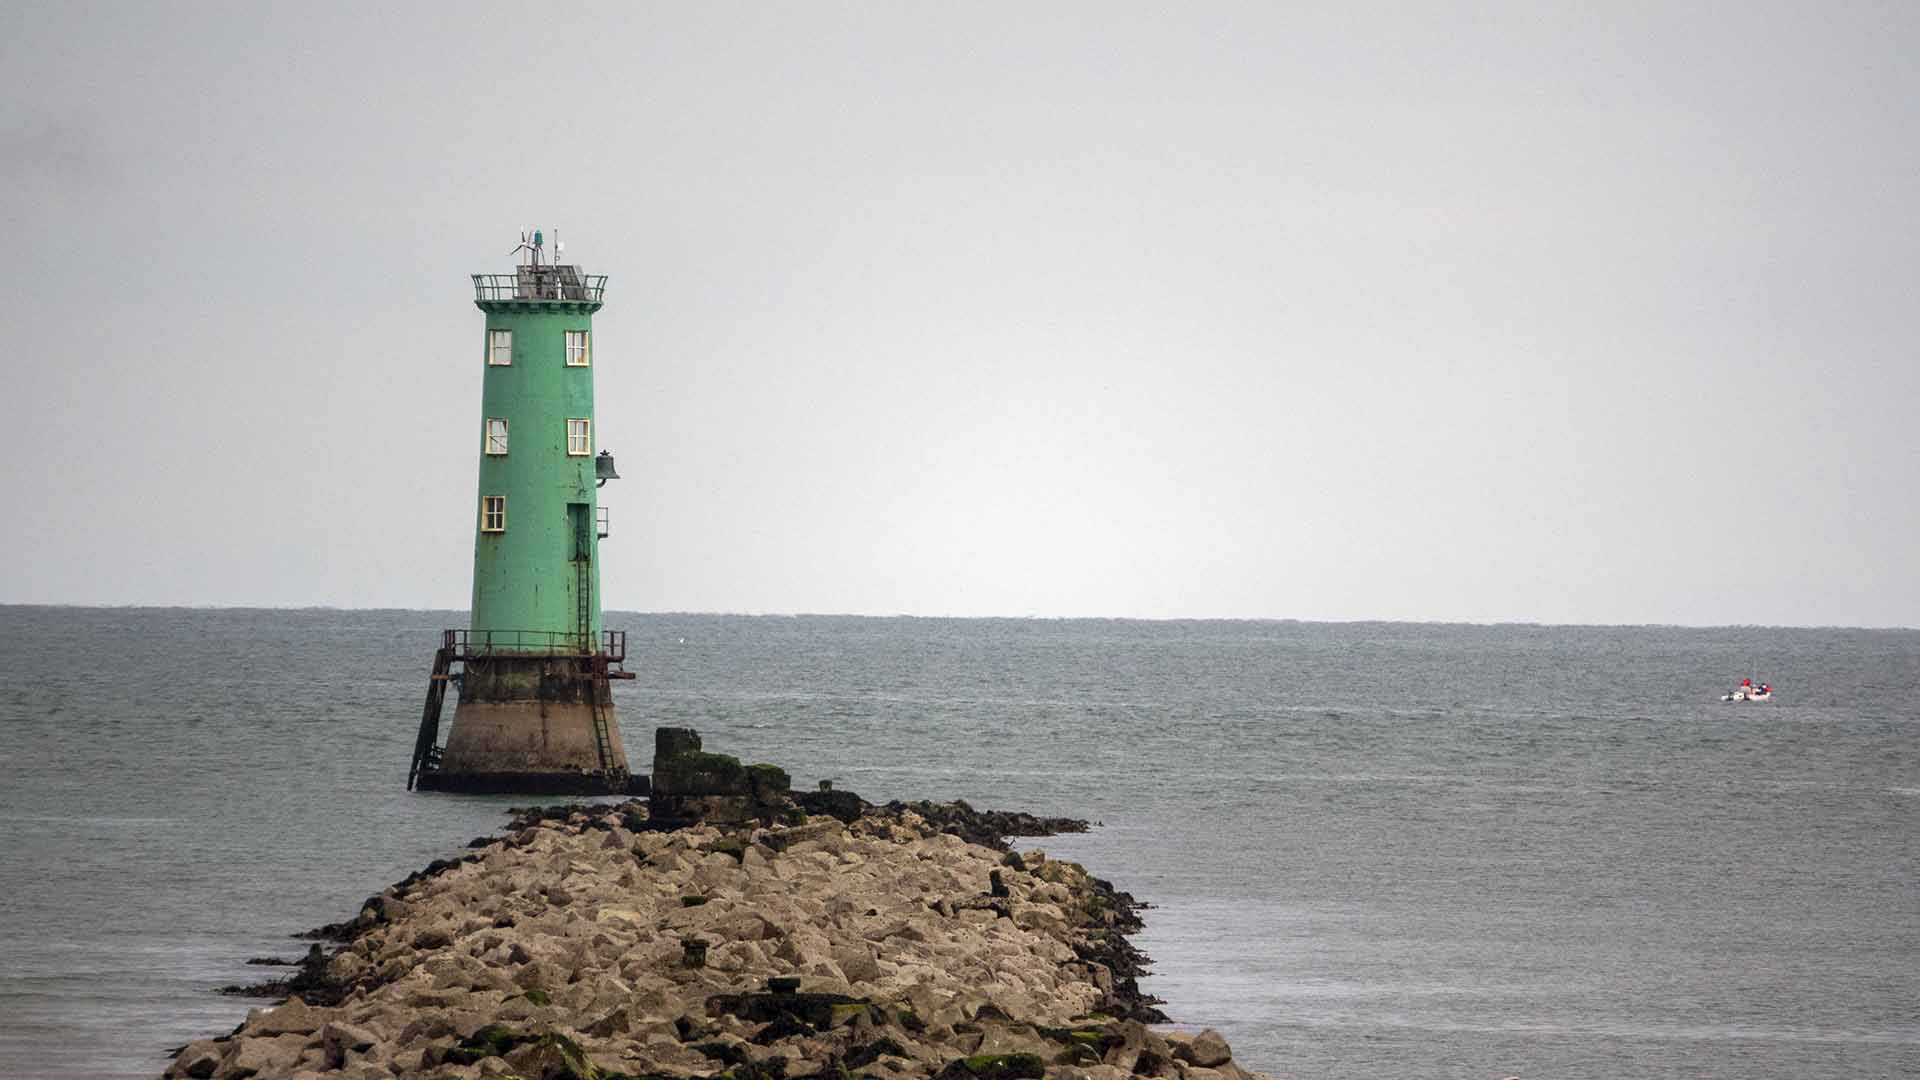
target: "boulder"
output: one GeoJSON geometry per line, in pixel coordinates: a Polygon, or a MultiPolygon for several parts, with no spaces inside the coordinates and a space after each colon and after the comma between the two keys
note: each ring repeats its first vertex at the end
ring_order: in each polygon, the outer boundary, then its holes
{"type": "Polygon", "coordinates": [[[313,1007],[295,995],[279,1006],[269,1009],[251,1011],[242,1030],[246,1035],[312,1034],[334,1018],[339,1010],[313,1007]]]}
{"type": "Polygon", "coordinates": [[[1216,1068],[1230,1061],[1232,1056],[1231,1051],[1224,1037],[1214,1029],[1206,1029],[1196,1036],[1185,1048],[1188,1055],[1186,1059],[1189,1063],[1202,1068],[1216,1068]]]}
{"type": "Polygon", "coordinates": [[[338,1068],[344,1063],[349,1052],[366,1052],[379,1043],[379,1039],[366,1029],[342,1022],[335,1021],[327,1024],[320,1034],[330,1067],[338,1068]]]}
{"type": "Polygon", "coordinates": [[[775,953],[776,957],[789,963],[797,970],[808,971],[820,964],[832,964],[834,957],[833,947],[825,936],[811,930],[798,930],[781,940],[775,953]]]}
{"type": "Polygon", "coordinates": [[[712,924],[711,928],[714,933],[729,941],[762,941],[784,937],[781,930],[757,913],[741,912],[724,918],[712,924]]]}
{"type": "Polygon", "coordinates": [[[517,1075],[544,1080],[548,1078],[578,1078],[582,1080],[599,1075],[598,1067],[591,1062],[578,1044],[559,1036],[549,1036],[508,1053],[505,1057],[517,1075]]]}
{"type": "Polygon", "coordinates": [[[298,1060],[309,1038],[296,1032],[268,1037],[236,1037],[230,1044],[230,1048],[221,1064],[211,1075],[212,1080],[242,1080],[263,1073],[280,1073],[289,1071],[298,1060]]]}
{"type": "Polygon", "coordinates": [[[1038,1055],[1051,1060],[1061,1049],[1049,1041],[1030,1025],[992,1022],[982,1025],[982,1030],[969,1051],[970,1056],[1002,1056],[1020,1053],[1038,1055]]]}
{"type": "Polygon", "coordinates": [[[1103,1063],[1132,1074],[1143,1053],[1147,1053],[1146,1032],[1144,1025],[1133,1021],[1126,1021],[1109,1030],[1119,1037],[1103,1055],[1103,1063]]]}
{"type": "Polygon", "coordinates": [[[831,952],[832,959],[848,982],[870,982],[880,977],[880,970],[873,949],[863,942],[834,946],[831,952]]]}
{"type": "Polygon", "coordinates": [[[194,1080],[205,1080],[213,1074],[220,1064],[225,1046],[211,1039],[189,1043],[176,1058],[167,1075],[171,1077],[188,1077],[194,1080]]]}

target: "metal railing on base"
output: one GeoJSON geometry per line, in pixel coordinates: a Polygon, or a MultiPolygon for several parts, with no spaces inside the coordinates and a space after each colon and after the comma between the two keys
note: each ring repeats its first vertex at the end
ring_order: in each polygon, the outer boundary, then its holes
{"type": "MultiPolygon", "coordinates": [[[[586,646],[590,635],[567,631],[507,630],[477,631],[462,629],[445,629],[443,633],[443,647],[452,650],[457,660],[507,655],[520,656],[592,656],[596,651],[586,646]]],[[[626,632],[619,630],[602,630],[597,652],[611,662],[618,663],[625,660],[626,632]]]]}

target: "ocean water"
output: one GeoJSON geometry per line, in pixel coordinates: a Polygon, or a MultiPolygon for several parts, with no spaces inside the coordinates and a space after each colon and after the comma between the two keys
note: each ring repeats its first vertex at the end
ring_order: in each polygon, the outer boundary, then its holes
{"type": "MultiPolygon", "coordinates": [[[[1156,963],[1147,985],[1180,1023],[1220,1028],[1243,1064],[1282,1076],[1606,1078],[1920,1076],[1920,631],[742,617],[616,614],[640,677],[616,689],[624,738],[642,768],[657,724],[697,726],[710,749],[785,765],[803,785],[824,777],[873,799],[931,797],[1101,821],[1091,834],[1029,842],[1085,865],[1154,905],[1140,942],[1156,963]],[[1748,671],[1780,688],[1772,703],[1724,706],[1717,694],[1748,671]]],[[[157,1075],[166,1047],[232,1028],[251,1004],[210,990],[270,973],[242,961],[304,951],[288,934],[352,914],[363,897],[500,824],[518,798],[408,794],[403,780],[437,631],[460,613],[11,608],[0,618],[0,1077],[157,1075]]]]}

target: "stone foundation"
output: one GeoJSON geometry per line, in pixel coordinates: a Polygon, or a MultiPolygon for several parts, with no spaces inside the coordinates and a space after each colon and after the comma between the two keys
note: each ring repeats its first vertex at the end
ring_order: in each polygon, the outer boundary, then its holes
{"type": "Polygon", "coordinates": [[[631,778],[606,677],[578,659],[565,657],[495,657],[468,661],[444,754],[438,768],[422,773],[417,786],[422,790],[571,794],[617,794],[631,791],[631,778]],[[595,733],[595,711],[606,728],[611,754],[604,762],[595,733]]]}

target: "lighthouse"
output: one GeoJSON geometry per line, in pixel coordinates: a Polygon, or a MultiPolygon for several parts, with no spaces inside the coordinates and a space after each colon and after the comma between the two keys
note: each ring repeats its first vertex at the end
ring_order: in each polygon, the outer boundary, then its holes
{"type": "Polygon", "coordinates": [[[592,316],[602,307],[606,280],[561,261],[561,244],[549,255],[544,232],[523,233],[512,274],[473,274],[474,302],[485,318],[475,363],[482,381],[481,410],[473,436],[478,482],[473,505],[474,553],[469,625],[441,632],[407,783],[422,790],[584,794],[624,792],[632,782],[614,711],[610,681],[626,677],[624,634],[602,628],[599,543],[609,535],[608,515],[598,502],[600,487],[617,476],[611,455],[598,449],[593,390],[595,355],[592,316]],[[438,738],[448,692],[458,691],[445,747],[438,738]]]}

